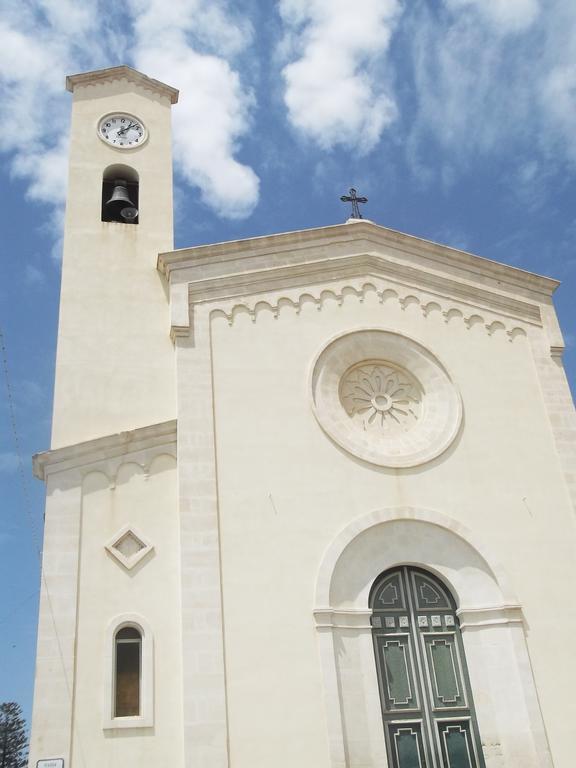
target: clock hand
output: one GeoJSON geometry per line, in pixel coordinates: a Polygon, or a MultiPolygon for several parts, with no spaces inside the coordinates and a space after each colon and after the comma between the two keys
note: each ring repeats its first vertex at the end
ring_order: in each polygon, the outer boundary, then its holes
{"type": "Polygon", "coordinates": [[[119,129],[118,134],[118,135],[123,134],[128,130],[131,128],[136,127],[136,123],[131,123],[123,128],[119,129]]]}

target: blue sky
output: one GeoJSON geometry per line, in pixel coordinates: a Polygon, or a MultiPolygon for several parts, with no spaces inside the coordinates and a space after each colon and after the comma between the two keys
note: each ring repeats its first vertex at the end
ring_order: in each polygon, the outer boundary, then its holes
{"type": "Polygon", "coordinates": [[[94,0],[3,0],[0,12],[0,172],[2,180],[0,314],[24,471],[20,472],[4,379],[0,384],[0,700],[18,700],[29,714],[31,706],[39,573],[37,551],[43,515],[43,485],[30,476],[30,455],[49,446],[70,95],[64,89],[64,75],[125,62],[180,89],[182,98],[173,111],[176,199],[176,247],[333,224],[348,217],[339,197],[352,185],[369,198],[363,214],[377,223],[562,280],[556,303],[567,345],[564,362],[571,382],[576,381],[574,289],[576,282],[576,6],[572,0],[367,0],[355,4],[345,0],[127,0],[120,7],[94,0]]]}

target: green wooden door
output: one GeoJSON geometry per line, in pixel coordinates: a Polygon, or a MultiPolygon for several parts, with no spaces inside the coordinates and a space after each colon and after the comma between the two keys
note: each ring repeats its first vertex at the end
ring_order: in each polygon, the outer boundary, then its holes
{"type": "Polygon", "coordinates": [[[474,711],[461,636],[453,598],[445,586],[428,572],[412,567],[400,567],[382,574],[373,585],[370,596],[372,630],[384,728],[390,768],[485,768],[474,711]]]}

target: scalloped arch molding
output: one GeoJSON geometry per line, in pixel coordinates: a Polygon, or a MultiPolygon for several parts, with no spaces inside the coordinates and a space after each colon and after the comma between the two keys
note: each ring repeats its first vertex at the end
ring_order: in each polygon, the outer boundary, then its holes
{"type": "Polygon", "coordinates": [[[354,296],[362,303],[370,292],[375,293],[381,305],[393,300],[405,311],[411,306],[418,307],[425,318],[437,312],[447,324],[459,318],[469,330],[479,324],[490,336],[503,332],[511,343],[518,337],[527,337],[526,329],[507,320],[493,319],[480,315],[476,309],[467,312],[440,299],[432,300],[427,297],[421,299],[409,291],[403,294],[392,288],[380,288],[372,282],[366,282],[359,285],[348,284],[337,289],[325,289],[314,291],[309,288],[296,296],[281,296],[272,301],[263,300],[255,297],[250,301],[243,299],[226,310],[220,307],[212,310],[211,317],[225,317],[231,327],[239,315],[247,314],[254,323],[263,312],[269,312],[277,319],[283,309],[293,308],[298,315],[306,304],[313,304],[318,311],[322,310],[327,301],[335,301],[341,306],[347,296],[354,296]]]}

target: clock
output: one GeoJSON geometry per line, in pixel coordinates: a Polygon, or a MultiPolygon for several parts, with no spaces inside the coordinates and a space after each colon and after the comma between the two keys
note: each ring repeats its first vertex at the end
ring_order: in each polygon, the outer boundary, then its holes
{"type": "Polygon", "coordinates": [[[127,113],[119,113],[107,114],[99,120],[98,127],[98,135],[104,142],[115,148],[122,149],[132,149],[139,146],[145,142],[148,136],[147,130],[140,119],[127,113]]]}

